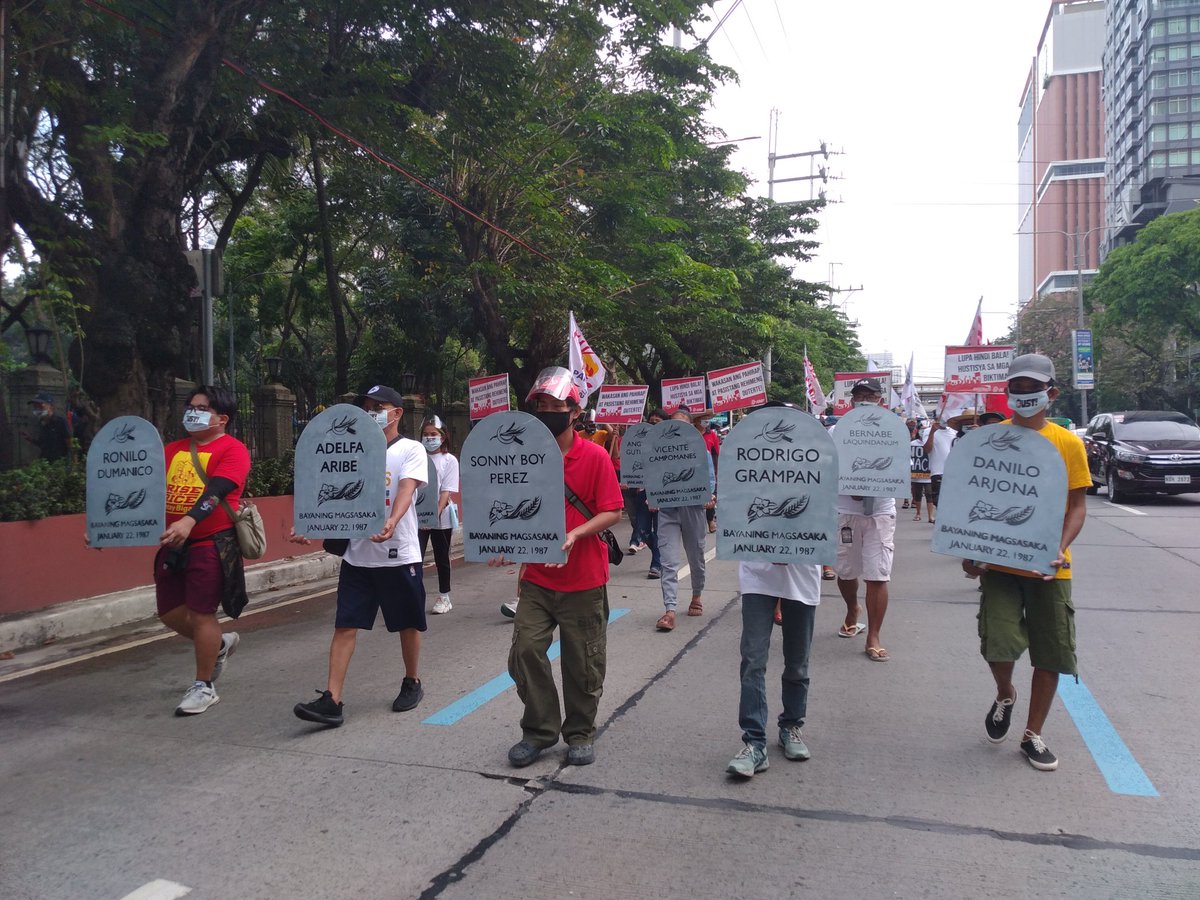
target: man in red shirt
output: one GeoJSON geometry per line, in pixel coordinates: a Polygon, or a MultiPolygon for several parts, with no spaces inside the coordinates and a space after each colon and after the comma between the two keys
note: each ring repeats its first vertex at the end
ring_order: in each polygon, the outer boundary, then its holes
{"type": "MultiPolygon", "coordinates": [[[[562,736],[568,744],[567,764],[584,766],[594,761],[595,722],[606,669],[606,637],[609,608],[606,586],[609,576],[608,549],[598,534],[618,523],[624,502],[608,452],[573,429],[581,414],[580,393],[568,369],[552,366],[540,372],[527,398],[531,411],[554,435],[563,454],[566,490],[566,562],[560,565],[526,564],[522,569],[508,669],[525,708],[521,721],[522,739],[508,751],[509,762],[518,768],[529,765],[562,736]],[[548,652],[556,625],[560,634],[564,718],[560,706],[548,652]],[[586,516],[571,502],[572,494],[592,515],[586,516]]],[[[489,562],[490,566],[506,565],[503,556],[489,562]]]]}
{"type": "Polygon", "coordinates": [[[194,389],[188,398],[182,423],[190,436],[164,446],[167,488],[166,499],[167,527],[161,537],[154,568],[157,608],[160,620],[177,633],[193,642],[196,662],[195,680],[176,709],[176,715],[199,715],[219,700],[213,684],[240,641],[237,632],[223,633],[216,616],[223,594],[230,589],[244,591],[244,581],[234,583],[240,574],[240,550],[236,555],[237,571],[226,574],[218,543],[237,540],[226,506],[236,511],[251,468],[250,454],[245,445],[225,432],[236,409],[236,398],[226,388],[207,386],[194,389]]]}

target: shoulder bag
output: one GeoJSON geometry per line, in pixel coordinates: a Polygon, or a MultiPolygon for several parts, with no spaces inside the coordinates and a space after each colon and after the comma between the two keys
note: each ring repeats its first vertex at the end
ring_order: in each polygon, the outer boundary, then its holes
{"type": "MultiPolygon", "coordinates": [[[[619,565],[623,560],[625,555],[611,529],[605,529],[598,535],[607,547],[608,558],[610,565],[619,565]]],[[[589,520],[595,516],[592,512],[568,486],[566,490],[566,499],[582,514],[589,520]]]]}
{"type": "MultiPolygon", "coordinates": [[[[234,526],[242,556],[247,559],[259,559],[265,554],[267,541],[263,520],[255,505],[243,499],[236,513],[223,497],[220,502],[234,526]]],[[[195,443],[190,443],[190,449],[193,466],[207,488],[209,478],[200,463],[195,443]]]]}

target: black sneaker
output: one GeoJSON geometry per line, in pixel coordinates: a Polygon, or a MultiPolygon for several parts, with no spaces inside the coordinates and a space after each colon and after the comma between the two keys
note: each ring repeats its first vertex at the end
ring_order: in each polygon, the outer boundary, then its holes
{"type": "Polygon", "coordinates": [[[985,724],[988,740],[994,743],[1002,742],[1006,738],[1011,722],[1012,713],[1016,697],[1004,700],[998,699],[993,703],[985,720],[985,724]]]}
{"type": "Polygon", "coordinates": [[[647,579],[661,579],[661,570],[656,567],[651,567],[648,571],[647,575],[647,579]]]}
{"type": "Polygon", "coordinates": [[[343,704],[339,702],[334,703],[331,693],[327,691],[318,691],[319,697],[315,700],[308,703],[297,703],[292,711],[298,718],[308,721],[335,727],[341,726],[343,722],[343,704]]]}
{"type": "Polygon", "coordinates": [[[402,685],[399,693],[392,704],[392,710],[398,712],[411,710],[418,705],[423,697],[423,689],[421,681],[406,676],[402,681],[402,685]]]}
{"type": "Polygon", "coordinates": [[[1041,736],[1026,730],[1020,748],[1032,766],[1040,771],[1052,771],[1056,769],[1058,764],[1057,758],[1047,747],[1041,736]]]}

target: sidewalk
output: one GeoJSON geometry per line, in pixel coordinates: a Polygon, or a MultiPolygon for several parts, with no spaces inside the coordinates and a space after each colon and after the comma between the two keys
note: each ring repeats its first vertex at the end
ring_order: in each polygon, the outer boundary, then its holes
{"type": "MultiPolygon", "coordinates": [[[[152,583],[132,589],[80,599],[39,610],[0,617],[0,654],[13,653],[13,659],[0,659],[0,678],[18,671],[78,653],[85,647],[100,646],[134,636],[153,634],[164,630],[155,616],[155,591],[152,583]]],[[[340,557],[318,551],[268,563],[246,566],[246,578],[249,597],[248,611],[277,603],[285,595],[315,588],[334,589],[340,564],[340,557]]],[[[463,559],[462,533],[460,528],[453,533],[451,547],[452,565],[460,564],[463,559]]],[[[425,558],[425,568],[433,568],[431,548],[425,558]]]]}

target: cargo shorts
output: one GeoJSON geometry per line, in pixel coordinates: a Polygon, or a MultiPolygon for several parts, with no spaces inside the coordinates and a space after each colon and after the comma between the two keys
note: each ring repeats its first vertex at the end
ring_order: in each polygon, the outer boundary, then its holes
{"type": "Polygon", "coordinates": [[[1035,668],[1071,675],[1077,675],[1075,612],[1071,599],[1071,579],[1047,581],[988,569],[981,577],[982,589],[978,619],[981,653],[987,662],[1014,662],[1028,647],[1031,663],[1035,668]]]}

